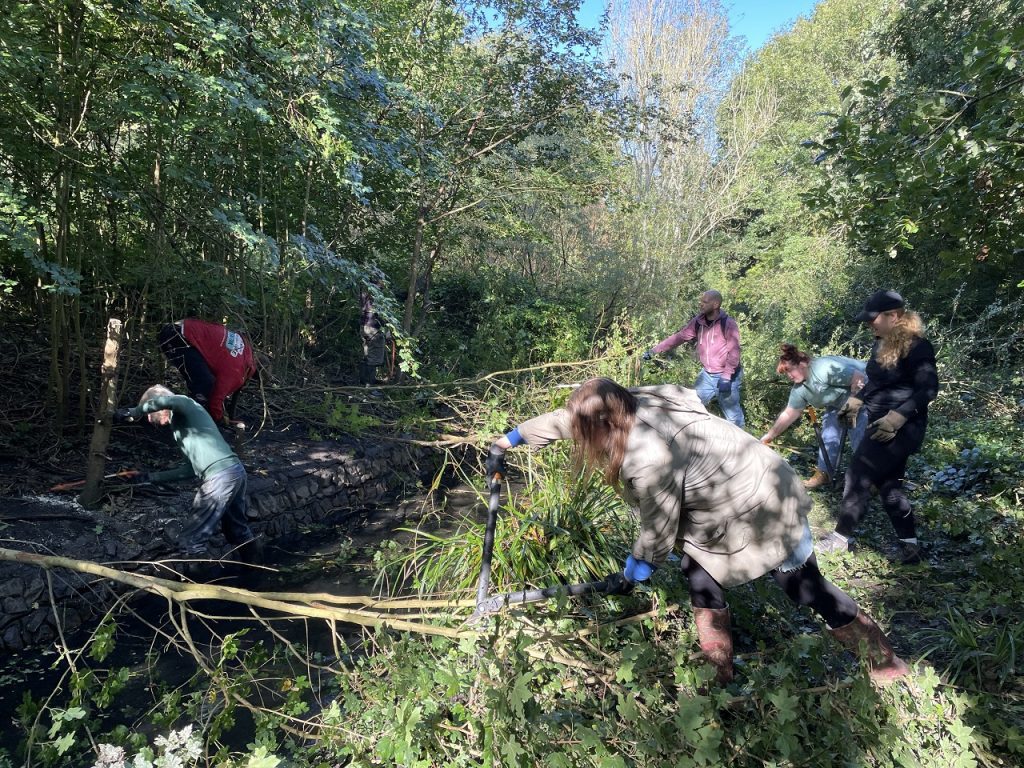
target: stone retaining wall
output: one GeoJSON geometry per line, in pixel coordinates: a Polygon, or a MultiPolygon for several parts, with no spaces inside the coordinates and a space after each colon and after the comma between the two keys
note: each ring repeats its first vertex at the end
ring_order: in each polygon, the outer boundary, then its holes
{"type": "MultiPolygon", "coordinates": [[[[258,457],[244,459],[249,475],[249,513],[253,530],[270,540],[313,524],[329,521],[350,529],[359,528],[368,508],[411,494],[438,471],[443,454],[433,450],[392,441],[383,441],[369,445],[345,445],[333,442],[262,446],[258,457]]],[[[62,519],[63,523],[36,523],[22,534],[21,543],[7,530],[2,546],[105,563],[124,570],[135,570],[160,576],[169,573],[148,563],[173,554],[179,532],[187,519],[192,491],[149,501],[138,513],[128,513],[124,510],[87,511],[55,497],[20,500],[33,510],[24,520],[62,519]]],[[[54,604],[65,634],[104,612],[125,588],[108,581],[58,568],[48,573],[31,566],[0,562],[0,649],[11,651],[53,642],[58,636],[54,604]]],[[[211,557],[218,557],[228,549],[219,536],[211,542],[211,557]]]]}

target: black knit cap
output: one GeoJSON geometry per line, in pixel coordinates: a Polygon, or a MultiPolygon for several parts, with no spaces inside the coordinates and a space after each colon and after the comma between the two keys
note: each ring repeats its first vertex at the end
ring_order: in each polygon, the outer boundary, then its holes
{"type": "Polygon", "coordinates": [[[900,309],[904,307],[904,300],[900,294],[892,290],[879,290],[870,296],[865,303],[862,311],[855,317],[855,321],[860,322],[867,322],[871,321],[879,314],[883,312],[896,309],[900,309]]]}

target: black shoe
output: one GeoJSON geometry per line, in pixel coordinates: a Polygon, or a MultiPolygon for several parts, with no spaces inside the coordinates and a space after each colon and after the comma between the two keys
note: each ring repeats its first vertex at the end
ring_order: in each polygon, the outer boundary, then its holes
{"type": "Polygon", "coordinates": [[[898,556],[901,564],[906,565],[915,565],[924,561],[923,551],[920,543],[914,543],[899,541],[899,552],[898,556]]]}

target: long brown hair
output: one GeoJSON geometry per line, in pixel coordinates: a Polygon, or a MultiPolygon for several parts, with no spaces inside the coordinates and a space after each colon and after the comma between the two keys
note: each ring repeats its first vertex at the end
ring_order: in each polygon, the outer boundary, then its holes
{"type": "Polygon", "coordinates": [[[899,313],[897,321],[889,335],[880,340],[878,346],[875,357],[881,367],[887,369],[895,368],[899,361],[907,355],[915,338],[924,338],[924,324],[917,312],[902,310],[895,310],[899,313]]]}
{"type": "Polygon", "coordinates": [[[602,468],[604,480],[617,489],[621,486],[619,474],[625,455],[628,436],[634,424],[637,405],[636,397],[622,386],[607,378],[595,378],[585,382],[573,392],[566,404],[569,413],[574,446],[574,461],[577,471],[602,468]]]}
{"type": "Polygon", "coordinates": [[[809,355],[799,350],[795,345],[784,343],[780,347],[781,352],[777,366],[777,373],[784,374],[789,368],[798,366],[802,363],[809,363],[811,359],[809,355]]]}

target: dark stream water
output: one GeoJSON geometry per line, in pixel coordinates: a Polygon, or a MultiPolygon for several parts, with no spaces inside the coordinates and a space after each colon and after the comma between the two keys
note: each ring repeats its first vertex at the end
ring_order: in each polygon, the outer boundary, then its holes
{"type": "MultiPolygon", "coordinates": [[[[367,511],[368,525],[355,532],[325,526],[268,542],[264,556],[265,568],[240,570],[236,565],[226,574],[213,570],[204,579],[260,592],[286,591],[340,595],[377,595],[372,560],[373,550],[390,538],[403,545],[413,537],[405,528],[418,528],[436,533],[451,532],[467,514],[477,518],[486,511],[478,492],[462,484],[429,496],[407,499],[394,506],[367,511]]],[[[146,713],[158,705],[159,692],[185,684],[197,668],[192,658],[154,639],[152,625],[167,625],[167,603],[156,596],[142,594],[131,602],[132,611],[119,617],[116,651],[100,665],[91,660],[86,663],[94,668],[130,666],[133,677],[104,720],[103,731],[120,724],[130,726],[147,721],[146,713]]],[[[0,767],[5,750],[12,757],[25,736],[15,713],[26,692],[37,699],[51,695],[68,667],[55,646],[6,654],[0,661],[0,767]]],[[[274,621],[274,632],[307,649],[309,657],[336,665],[337,651],[358,653],[360,627],[340,628],[341,645],[322,620],[274,621]]],[[[246,646],[277,641],[257,626],[244,605],[204,603],[196,607],[203,613],[217,618],[209,623],[217,635],[249,628],[242,642],[246,646]]],[[[293,659],[279,671],[285,676],[302,674],[311,677],[313,709],[322,692],[329,695],[330,674],[321,674],[293,659]]],[[[225,740],[241,749],[251,740],[251,723],[243,716],[225,740]]],[[[78,649],[96,625],[84,627],[68,638],[68,646],[78,649]]],[[[198,624],[191,625],[196,644],[209,644],[212,634],[198,624]]],[[[59,708],[67,701],[66,681],[52,704],[59,708]]]]}

